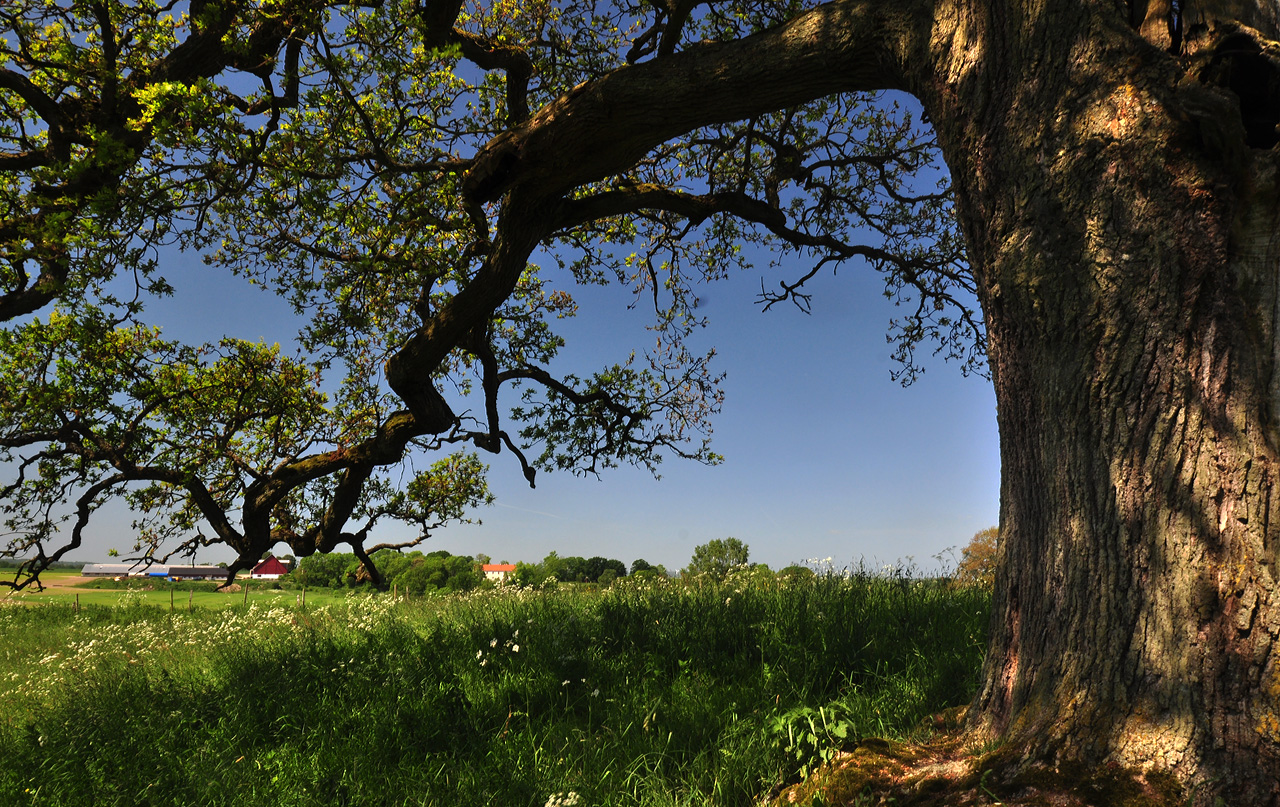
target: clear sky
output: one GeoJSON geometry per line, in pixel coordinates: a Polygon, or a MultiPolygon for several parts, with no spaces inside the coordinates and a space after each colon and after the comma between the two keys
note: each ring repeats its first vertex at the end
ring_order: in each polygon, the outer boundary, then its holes
{"type": "MultiPolygon", "coordinates": [[[[674,570],[686,565],[695,546],[716,538],[736,537],[750,546],[752,560],[776,567],[830,556],[837,569],[863,560],[876,565],[910,557],[922,568],[937,567],[932,556],[950,547],[962,547],[977,531],[997,523],[999,462],[993,393],[986,378],[961,375],[958,365],[928,360],[926,373],[908,389],[892,381],[885,325],[894,312],[878,276],[852,266],[813,281],[813,310],[809,316],[787,305],[763,313],[753,301],[767,267],[703,288],[704,311],[711,319],[704,344],[716,346],[718,367],[727,373],[725,405],[715,424],[714,447],[726,460],[714,468],[675,459],[664,462],[659,481],[641,469],[618,468],[598,479],[539,473],[537,490],[530,490],[511,455],[486,456],[497,503],[476,513],[482,524],[455,526],[439,532],[421,548],[469,555],[482,552],[499,561],[536,561],[548,554],[614,557],[629,564],[638,557],[674,570]]],[[[149,318],[173,337],[204,341],[224,335],[284,342],[293,331],[287,307],[274,296],[243,287],[188,255],[173,255],[163,269],[178,291],[172,299],[151,308],[149,318]]],[[[591,372],[651,343],[643,310],[627,311],[630,293],[615,287],[576,291],[582,313],[563,330],[569,342],[563,357],[580,373],[591,372]]],[[[132,544],[128,514],[118,509],[101,516],[76,560],[104,560],[110,546],[126,552],[132,544]]],[[[199,562],[229,560],[233,553],[211,549],[199,554],[199,562]]]]}

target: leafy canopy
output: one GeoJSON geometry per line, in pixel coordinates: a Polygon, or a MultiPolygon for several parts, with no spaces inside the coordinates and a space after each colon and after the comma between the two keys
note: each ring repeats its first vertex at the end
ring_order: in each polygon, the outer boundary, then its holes
{"type": "Polygon", "coordinates": [[[391,0],[354,4],[301,0],[94,1],[11,0],[0,14],[0,355],[0,456],[9,475],[0,499],[9,535],[0,556],[31,559],[10,585],[23,585],[78,544],[98,507],[120,497],[139,515],[134,556],[153,561],[215,541],[233,547],[243,569],[282,541],[300,558],[346,546],[376,575],[369,551],[411,547],[490,499],[478,452],[512,455],[532,485],[539,470],[595,474],[623,462],[656,470],[667,455],[714,463],[709,420],[723,403],[712,351],[694,349],[692,336],[703,324],[696,290],[766,254],[783,279],[761,289],[760,304],[810,306],[807,280],[849,264],[877,269],[904,313],[889,329],[904,381],[918,373],[914,351],[925,341],[974,370],[982,365],[980,326],[965,302],[972,288],[933,141],[921,122],[891,99],[859,92],[767,102],[729,114],[689,108],[674,116],[658,78],[748,38],[810,11],[807,2],[654,3],[391,0]],[[170,292],[162,257],[177,248],[196,251],[229,282],[265,287],[290,302],[297,317],[299,353],[229,338],[205,345],[180,344],[147,323],[147,301],[170,292]],[[560,366],[557,322],[576,314],[575,287],[622,283],[653,313],[653,346],[595,370],[560,366]],[[632,99],[639,126],[582,128],[614,97],[632,99]],[[410,525],[408,538],[381,540],[386,521],[410,525]]]}

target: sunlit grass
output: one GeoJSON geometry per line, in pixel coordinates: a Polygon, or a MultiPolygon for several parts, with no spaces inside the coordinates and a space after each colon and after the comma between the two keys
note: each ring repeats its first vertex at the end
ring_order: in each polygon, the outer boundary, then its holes
{"type": "Polygon", "coordinates": [[[251,604],[262,606],[300,607],[304,604],[316,606],[339,604],[347,597],[348,591],[313,588],[303,593],[300,589],[282,590],[268,582],[239,580],[240,591],[217,590],[216,582],[201,583],[171,584],[140,579],[132,579],[116,588],[95,588],[76,573],[57,575],[46,573],[42,577],[48,587],[42,591],[32,587],[15,592],[7,591],[0,593],[0,604],[105,606],[147,606],[169,610],[216,609],[242,607],[251,604]]]}
{"type": "Polygon", "coordinates": [[[165,607],[0,607],[0,803],[53,805],[216,804],[360,805],[445,804],[545,805],[573,794],[580,805],[750,804],[775,784],[819,760],[826,748],[864,736],[908,736],[926,715],[970,698],[984,642],[987,595],[938,582],[862,575],[778,583],[772,577],[740,575],[723,584],[627,583],[603,591],[498,591],[404,603],[384,596],[311,606],[303,613],[294,602],[225,609],[169,612],[165,607]]]}

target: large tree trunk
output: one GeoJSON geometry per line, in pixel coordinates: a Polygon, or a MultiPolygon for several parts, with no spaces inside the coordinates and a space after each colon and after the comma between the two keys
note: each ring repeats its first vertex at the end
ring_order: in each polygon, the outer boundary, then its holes
{"type": "Polygon", "coordinates": [[[953,174],[989,334],[1001,442],[1003,559],[995,596],[993,639],[971,720],[1046,762],[1159,766],[1195,788],[1197,804],[1280,805],[1280,667],[1274,651],[1280,621],[1274,578],[1280,530],[1277,334],[1280,203],[1274,126],[1280,119],[1280,73],[1243,34],[1220,51],[1224,27],[1197,28],[1199,67],[1184,75],[1177,59],[1146,42],[1111,6],[991,4],[939,19],[929,48],[936,78],[918,91],[935,120],[953,174]]]}

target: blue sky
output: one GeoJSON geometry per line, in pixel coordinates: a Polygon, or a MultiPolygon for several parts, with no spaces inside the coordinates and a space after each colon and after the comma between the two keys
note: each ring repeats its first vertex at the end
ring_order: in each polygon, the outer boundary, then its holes
{"type": "MultiPolygon", "coordinates": [[[[702,335],[705,344],[716,346],[718,367],[727,373],[725,407],[715,422],[714,447],[726,460],[714,468],[676,459],[664,462],[659,481],[640,469],[616,468],[599,479],[540,473],[536,490],[530,490],[509,453],[487,458],[497,503],[476,513],[483,523],[442,529],[422,547],[462,554],[488,553],[496,561],[539,560],[547,554],[641,558],[674,570],[687,563],[695,546],[716,538],[736,537],[750,546],[751,559],[777,568],[812,558],[832,558],[837,569],[863,560],[876,565],[910,557],[922,568],[937,567],[933,555],[965,544],[975,532],[998,522],[999,462],[993,393],[986,378],[961,375],[958,365],[929,360],[925,374],[908,389],[892,381],[885,325],[894,312],[877,275],[853,266],[814,280],[811,315],[785,305],[763,313],[753,301],[768,268],[748,271],[702,290],[703,309],[712,323],[702,335]]],[[[248,339],[286,340],[291,332],[288,308],[274,296],[245,287],[187,255],[171,255],[162,270],[178,290],[172,299],[151,307],[150,317],[172,337],[204,341],[226,334],[248,339]]],[[[567,363],[585,374],[651,343],[643,310],[628,311],[630,292],[615,287],[575,291],[582,312],[565,327],[567,363]]],[[[104,560],[107,548],[132,546],[128,514],[117,508],[101,516],[78,560],[104,560]]],[[[231,559],[230,551],[211,549],[200,554],[201,563],[231,559]]]]}
{"type": "MultiPolygon", "coordinates": [[[[750,271],[706,290],[707,341],[718,349],[717,362],[727,374],[725,407],[715,423],[714,444],[726,462],[712,467],[676,460],[663,463],[660,481],[637,469],[616,469],[599,479],[541,475],[537,489],[530,492],[513,464],[494,457],[492,484],[499,503],[482,514],[482,526],[451,529],[431,542],[454,552],[468,552],[473,544],[497,559],[539,559],[549,551],[586,556],[600,554],[630,562],[639,556],[674,569],[687,564],[695,545],[731,535],[749,544],[752,559],[776,568],[807,559],[831,557],[837,568],[862,560],[879,564],[912,556],[922,568],[934,565],[933,555],[966,541],[998,519],[999,460],[993,392],[986,378],[961,376],[958,366],[929,361],[927,373],[908,389],[893,381],[885,328],[893,312],[877,276],[847,270],[817,282],[811,315],[786,306],[762,313],[754,301],[762,271],[750,271]]],[[[568,352],[592,353],[599,364],[649,342],[642,311],[626,312],[627,293],[614,289],[592,294],[569,336],[568,352]],[[575,349],[577,339],[593,347],[575,349]]]]}

